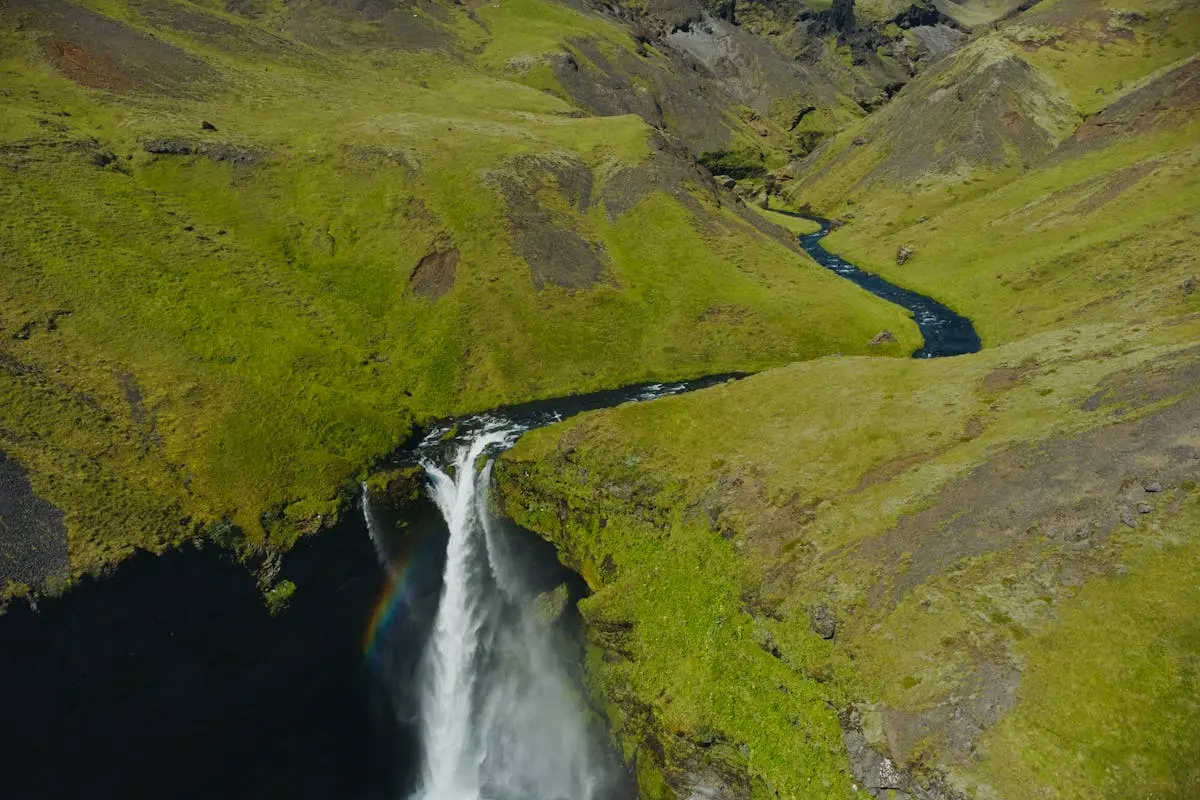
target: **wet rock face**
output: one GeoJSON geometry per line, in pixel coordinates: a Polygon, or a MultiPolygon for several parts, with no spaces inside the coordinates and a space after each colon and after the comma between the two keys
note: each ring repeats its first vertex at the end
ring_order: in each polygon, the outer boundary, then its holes
{"type": "Polygon", "coordinates": [[[69,567],[66,530],[63,512],[34,493],[24,468],[0,451],[0,591],[11,582],[41,588],[54,581],[66,577],[69,567]]]}

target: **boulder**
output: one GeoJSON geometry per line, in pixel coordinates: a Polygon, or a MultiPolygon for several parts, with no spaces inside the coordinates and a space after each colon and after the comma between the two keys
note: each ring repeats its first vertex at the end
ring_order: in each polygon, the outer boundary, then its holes
{"type": "Polygon", "coordinates": [[[1138,523],[1137,520],[1132,511],[1126,509],[1121,512],[1121,522],[1128,527],[1132,529],[1137,527],[1138,523]]]}
{"type": "Polygon", "coordinates": [[[213,124],[207,121],[202,121],[201,125],[201,129],[207,131],[218,131],[217,127],[213,124]]]}
{"type": "Polygon", "coordinates": [[[737,186],[736,180],[729,176],[725,175],[718,175],[713,178],[718,185],[727,190],[734,190],[737,186]]]}
{"type": "Polygon", "coordinates": [[[901,245],[898,249],[896,255],[896,263],[899,265],[903,265],[913,256],[915,252],[911,246],[907,245],[901,245]]]}
{"type": "Polygon", "coordinates": [[[833,612],[824,604],[818,604],[810,610],[810,626],[812,631],[824,639],[832,639],[836,634],[837,621],[833,612]]]}
{"type": "Polygon", "coordinates": [[[886,329],[885,329],[870,340],[869,345],[872,346],[878,346],[886,343],[895,342],[896,339],[893,333],[886,329]]]}
{"type": "Polygon", "coordinates": [[[1163,491],[1162,483],[1156,480],[1152,480],[1144,484],[1144,491],[1148,493],[1158,493],[1163,491]]]}

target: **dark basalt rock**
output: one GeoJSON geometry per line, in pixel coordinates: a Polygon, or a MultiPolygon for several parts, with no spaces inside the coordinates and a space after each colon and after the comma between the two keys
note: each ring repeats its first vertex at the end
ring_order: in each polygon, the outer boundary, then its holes
{"type": "Polygon", "coordinates": [[[264,148],[238,146],[230,144],[217,144],[203,146],[199,152],[214,162],[225,162],[232,163],[238,166],[254,166],[266,159],[270,152],[264,148]]]}
{"type": "Polygon", "coordinates": [[[810,626],[813,632],[825,639],[831,639],[836,635],[837,621],[835,615],[826,604],[819,604],[810,611],[810,626]]]}
{"type": "Polygon", "coordinates": [[[946,24],[954,27],[958,27],[954,20],[941,13],[938,9],[931,4],[921,3],[912,5],[907,9],[893,18],[893,22],[898,26],[905,29],[922,26],[931,26],[939,24],[946,24]]]}
{"type": "Polygon", "coordinates": [[[167,138],[146,140],[143,144],[143,148],[147,153],[159,155],[191,155],[197,151],[196,145],[188,140],[167,138]]]}
{"type": "Polygon", "coordinates": [[[217,163],[230,163],[240,166],[253,166],[259,164],[270,155],[270,150],[261,147],[236,145],[228,143],[200,144],[190,140],[179,138],[156,138],[143,141],[143,149],[148,153],[155,155],[174,155],[179,156],[202,155],[217,163]]]}

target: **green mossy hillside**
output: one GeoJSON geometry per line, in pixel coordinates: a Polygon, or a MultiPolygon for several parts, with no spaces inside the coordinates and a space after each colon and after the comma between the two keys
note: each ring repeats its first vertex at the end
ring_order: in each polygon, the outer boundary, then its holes
{"type": "Polygon", "coordinates": [[[919,338],[904,314],[821,270],[789,244],[787,235],[723,201],[684,153],[634,115],[590,118],[559,97],[501,77],[503,62],[585,30],[633,48],[630,32],[594,14],[533,2],[480,10],[490,28],[449,7],[367,23],[340,7],[311,4],[266,8],[254,19],[184,3],[102,3],[90,8],[49,0],[44,4],[14,3],[0,12],[0,284],[0,449],[29,469],[35,492],[66,511],[72,575],[111,564],[138,546],[158,551],[218,525],[236,532],[221,541],[247,554],[286,548],[336,515],[361,471],[403,441],[415,422],[530,399],[648,380],[761,368],[833,352],[864,353],[880,328],[904,332],[887,354],[902,356],[919,338]]]}
{"type": "Polygon", "coordinates": [[[857,731],[904,772],[905,786],[959,785],[983,797],[1035,796],[1053,786],[1065,797],[1084,797],[1147,780],[1166,796],[1186,796],[1196,785],[1188,757],[1198,744],[1190,676],[1196,654],[1191,572],[1197,487],[1187,474],[1196,443],[1185,432],[1197,409],[1196,320],[1193,316],[1131,332],[1119,326],[1076,327],[959,358],[928,362],[822,358],[693,394],[589,414],[524,436],[497,469],[503,506],[517,521],[545,535],[595,591],[581,606],[593,647],[588,671],[621,744],[646,784],[672,798],[717,781],[737,797],[852,796],[850,781],[864,779],[848,756],[841,733],[857,731]],[[1120,651],[1099,646],[1092,633],[1107,621],[1119,624],[1120,651]],[[1051,765],[1068,752],[1075,767],[1065,773],[1051,765]],[[1143,492],[1156,477],[1164,492],[1143,492]],[[1137,608],[1153,616],[1139,625],[1137,608]]]}

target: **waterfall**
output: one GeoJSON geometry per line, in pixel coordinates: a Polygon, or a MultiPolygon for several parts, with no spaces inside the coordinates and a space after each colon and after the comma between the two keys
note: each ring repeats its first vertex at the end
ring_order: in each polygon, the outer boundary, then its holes
{"type": "Polygon", "coordinates": [[[550,630],[536,612],[533,593],[523,582],[521,568],[487,503],[494,455],[513,442],[522,429],[498,424],[473,434],[459,446],[451,466],[444,469],[428,458],[422,462],[429,477],[430,495],[443,516],[449,531],[442,590],[434,625],[424,656],[419,706],[423,759],[417,800],[598,800],[606,781],[606,769],[591,739],[582,703],[560,658],[550,630]]]}

